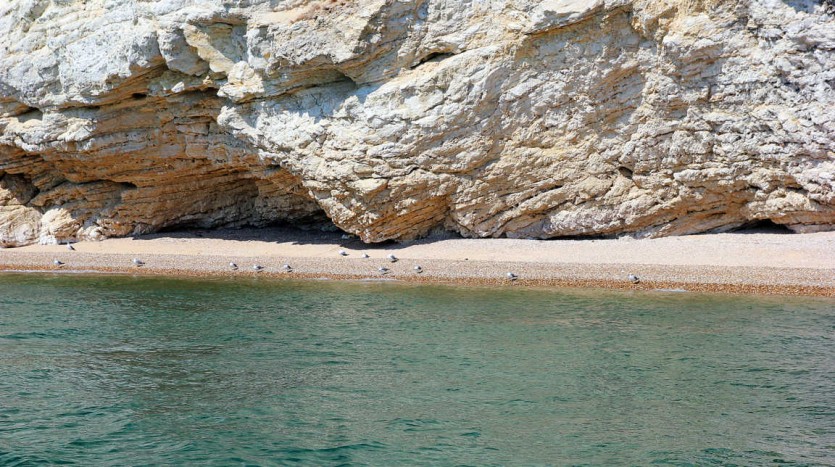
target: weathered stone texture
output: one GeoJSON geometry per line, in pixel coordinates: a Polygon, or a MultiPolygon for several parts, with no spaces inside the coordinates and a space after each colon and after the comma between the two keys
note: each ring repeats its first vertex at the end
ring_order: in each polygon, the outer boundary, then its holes
{"type": "Polygon", "coordinates": [[[807,0],[141,0],[11,0],[0,5],[0,245],[135,234],[186,226],[210,227],[329,221],[369,242],[415,238],[441,228],[474,237],[548,237],[586,235],[675,235],[728,229],[765,219],[802,232],[835,228],[835,9],[827,2],[807,0]]]}

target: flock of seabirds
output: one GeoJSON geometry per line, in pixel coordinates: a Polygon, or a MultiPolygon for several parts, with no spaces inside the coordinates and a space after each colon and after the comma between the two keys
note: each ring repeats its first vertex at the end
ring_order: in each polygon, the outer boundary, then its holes
{"type": "MultiPolygon", "coordinates": [[[[520,277],[513,272],[506,272],[506,278],[510,281],[516,281],[520,277]]],[[[145,262],[138,258],[132,258],[132,264],[136,267],[141,267],[145,265],[145,262]]],[[[629,274],[626,279],[636,284],[640,282],[640,278],[633,274],[629,274]]],[[[256,263],[250,268],[255,272],[262,272],[266,267],[256,263]]],[[[389,274],[391,270],[384,266],[378,267],[378,272],[383,275],[389,274]]],[[[280,268],[285,272],[293,272],[293,268],[290,264],[286,263],[280,268]]],[[[424,271],[423,267],[419,265],[415,265],[412,270],[417,274],[422,274],[424,271]]],[[[67,264],[56,258],[53,261],[53,266],[60,267],[67,264]]],[[[388,254],[387,259],[393,263],[400,260],[393,254],[388,254]]],[[[235,262],[229,262],[229,268],[236,271],[240,268],[235,262]]],[[[344,250],[340,250],[338,254],[343,257],[349,256],[349,253],[344,250]]],[[[75,249],[69,241],[66,245],[68,250],[75,251],[75,249]]],[[[361,258],[369,259],[370,255],[363,253],[361,258]]]]}

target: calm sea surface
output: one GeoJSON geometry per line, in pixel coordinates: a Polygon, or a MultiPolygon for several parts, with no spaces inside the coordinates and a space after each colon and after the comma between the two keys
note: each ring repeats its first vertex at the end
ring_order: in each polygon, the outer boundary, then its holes
{"type": "Polygon", "coordinates": [[[483,289],[382,283],[245,280],[233,282],[90,276],[0,275],[0,465],[75,463],[81,465],[338,465],[533,465],[835,465],[835,300],[818,299],[562,290],[483,289]]]}

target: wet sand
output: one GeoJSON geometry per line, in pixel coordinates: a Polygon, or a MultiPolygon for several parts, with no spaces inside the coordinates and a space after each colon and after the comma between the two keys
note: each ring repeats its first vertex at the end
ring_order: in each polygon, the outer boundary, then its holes
{"type": "Polygon", "coordinates": [[[260,276],[282,278],[323,278],[357,280],[390,280],[498,286],[559,286],[654,290],[660,289],[738,293],[822,296],[835,297],[835,232],[807,234],[789,234],[761,231],[652,239],[572,240],[546,240],[432,238],[405,244],[366,245],[355,238],[344,239],[341,234],[283,228],[179,232],[74,244],[75,251],[70,251],[63,245],[40,245],[0,250],[0,271],[98,272],[180,276],[260,276]],[[139,268],[130,261],[136,256],[146,263],[139,268]],[[641,278],[637,284],[627,279],[630,273],[641,278]],[[505,276],[510,271],[519,278],[513,282],[505,276]],[[385,257],[393,253],[399,260],[393,263],[385,257]],[[259,273],[252,269],[254,263],[265,267],[259,273]],[[64,262],[64,266],[53,266],[54,258],[64,262]],[[290,264],[292,272],[282,270],[282,264],[290,264]],[[235,262],[240,268],[232,271],[229,262],[235,262]],[[422,266],[422,273],[414,272],[415,265],[422,266]],[[380,267],[390,268],[387,274],[379,272],[380,267]]]}

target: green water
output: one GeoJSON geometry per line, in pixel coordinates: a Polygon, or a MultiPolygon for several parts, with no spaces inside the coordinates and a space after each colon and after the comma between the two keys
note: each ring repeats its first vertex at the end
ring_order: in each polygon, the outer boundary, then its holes
{"type": "Polygon", "coordinates": [[[835,300],[774,298],[664,293],[632,293],[411,286],[382,283],[185,281],[149,278],[0,275],[0,465],[76,463],[80,465],[430,465],[775,465],[835,465],[835,300]]]}

